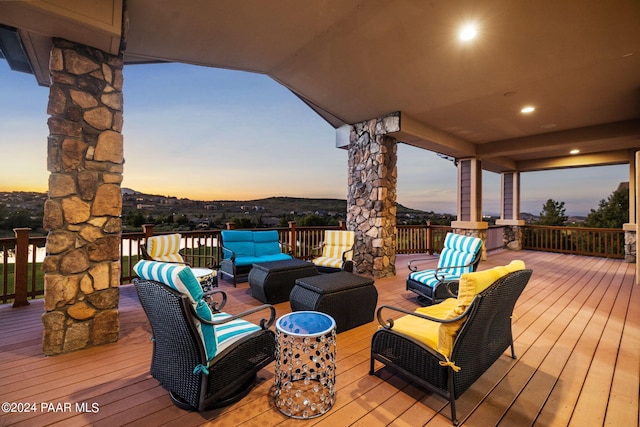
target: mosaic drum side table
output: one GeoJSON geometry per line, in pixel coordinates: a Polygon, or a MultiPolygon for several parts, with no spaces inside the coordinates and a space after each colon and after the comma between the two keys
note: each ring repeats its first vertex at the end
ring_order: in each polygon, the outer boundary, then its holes
{"type": "Polygon", "coordinates": [[[217,271],[207,268],[202,268],[196,267],[191,269],[194,275],[195,275],[202,287],[204,292],[209,291],[218,286],[217,279],[217,271]]]}
{"type": "Polygon", "coordinates": [[[336,327],[334,319],[327,314],[311,311],[299,311],[284,315],[276,321],[276,353],[274,401],[279,410],[288,417],[304,419],[317,417],[328,411],[334,404],[336,391],[335,387],[336,327]]]}

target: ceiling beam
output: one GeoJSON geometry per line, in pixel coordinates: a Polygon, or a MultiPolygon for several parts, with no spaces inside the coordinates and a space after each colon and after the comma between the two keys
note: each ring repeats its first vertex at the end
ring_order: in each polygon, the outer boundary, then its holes
{"type": "Polygon", "coordinates": [[[405,113],[400,112],[400,131],[389,134],[399,141],[418,147],[457,158],[466,157],[474,157],[476,153],[476,148],[474,144],[451,134],[437,129],[415,119],[405,113]]]}
{"type": "Polygon", "coordinates": [[[477,152],[478,156],[483,157],[507,156],[525,153],[533,153],[550,149],[556,149],[566,148],[568,153],[569,149],[578,148],[575,144],[632,137],[636,138],[635,145],[640,137],[640,120],[623,121],[555,132],[499,141],[478,145],[477,152]]]}
{"type": "Polygon", "coordinates": [[[633,152],[626,150],[619,150],[605,153],[579,155],[542,159],[526,160],[517,162],[517,170],[521,172],[547,170],[555,169],[610,165],[623,164],[628,164],[633,156],[633,152]]]}
{"type": "Polygon", "coordinates": [[[3,24],[26,31],[49,37],[58,37],[85,44],[113,54],[119,53],[122,30],[122,0],[110,0],[86,2],[85,0],[57,0],[56,2],[39,0],[24,1],[0,1],[0,14],[3,24]]]}

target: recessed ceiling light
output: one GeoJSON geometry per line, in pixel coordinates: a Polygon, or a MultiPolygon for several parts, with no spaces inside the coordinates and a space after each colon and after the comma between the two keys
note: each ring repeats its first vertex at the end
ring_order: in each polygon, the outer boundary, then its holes
{"type": "Polygon", "coordinates": [[[468,41],[474,39],[477,35],[477,30],[475,25],[473,24],[466,24],[461,30],[459,34],[459,38],[463,41],[468,41]]]}
{"type": "Polygon", "coordinates": [[[575,155],[580,153],[580,150],[578,149],[572,149],[570,152],[570,154],[575,155]]]}
{"type": "Polygon", "coordinates": [[[530,113],[534,111],[535,111],[535,107],[531,106],[525,106],[520,110],[522,114],[523,113],[530,113]]]}

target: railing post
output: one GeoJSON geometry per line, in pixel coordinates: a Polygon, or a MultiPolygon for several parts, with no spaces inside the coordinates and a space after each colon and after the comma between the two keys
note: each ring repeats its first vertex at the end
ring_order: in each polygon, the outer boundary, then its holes
{"type": "Polygon", "coordinates": [[[296,229],[296,225],[295,221],[290,221],[288,222],[289,228],[289,238],[291,250],[294,257],[297,257],[297,242],[296,229]]]}
{"type": "Polygon", "coordinates": [[[339,224],[340,230],[344,231],[348,230],[347,229],[346,221],[342,220],[339,220],[339,224]]]}
{"type": "Polygon", "coordinates": [[[14,269],[14,292],[15,296],[13,306],[14,307],[29,305],[27,298],[28,264],[29,240],[29,234],[30,228],[15,228],[13,230],[16,236],[16,249],[14,269]]]}
{"type": "Polygon", "coordinates": [[[433,231],[431,227],[432,224],[431,221],[427,221],[426,224],[427,226],[426,231],[427,249],[427,253],[431,255],[433,254],[434,250],[433,251],[434,246],[433,237],[433,231]]]}
{"type": "Polygon", "coordinates": [[[153,236],[153,231],[155,224],[144,224],[142,225],[145,236],[145,240],[153,236]]]}

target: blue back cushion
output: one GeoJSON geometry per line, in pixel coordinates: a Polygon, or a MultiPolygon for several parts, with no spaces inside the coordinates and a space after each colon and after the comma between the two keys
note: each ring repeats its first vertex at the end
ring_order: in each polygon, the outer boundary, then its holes
{"type": "MultiPolygon", "coordinates": [[[[221,233],[224,247],[233,251],[237,257],[248,256],[255,256],[254,248],[253,235],[252,237],[253,232],[246,230],[223,230],[221,233]]],[[[228,256],[224,255],[227,259],[228,256]]]]}
{"type": "Polygon", "coordinates": [[[257,231],[253,232],[253,239],[255,246],[255,256],[263,256],[279,254],[281,253],[281,250],[279,242],[279,233],[275,230],[270,230],[268,231],[257,231]]]}
{"type": "MultiPolygon", "coordinates": [[[[471,263],[480,249],[483,241],[479,238],[461,235],[453,233],[448,233],[445,239],[444,246],[439,259],[438,268],[453,266],[463,266],[471,263]]],[[[449,269],[444,271],[459,276],[466,272],[471,272],[473,267],[470,266],[463,269],[449,269]]]]}

